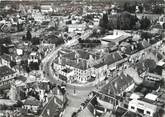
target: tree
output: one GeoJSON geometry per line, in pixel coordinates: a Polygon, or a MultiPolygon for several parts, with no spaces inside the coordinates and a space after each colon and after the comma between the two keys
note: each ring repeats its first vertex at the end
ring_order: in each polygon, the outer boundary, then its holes
{"type": "Polygon", "coordinates": [[[5,37],[0,39],[0,44],[12,44],[11,38],[9,37],[5,37]]]}
{"type": "Polygon", "coordinates": [[[39,38],[35,37],[31,39],[32,46],[33,45],[39,45],[40,43],[40,42],[39,38]]]}
{"type": "Polygon", "coordinates": [[[30,70],[39,70],[39,63],[37,62],[30,62],[29,65],[30,70]]]}
{"type": "Polygon", "coordinates": [[[130,9],[130,3],[126,2],[125,1],[123,8],[124,6],[123,10],[124,8],[124,11],[128,11],[129,13],[130,9]]]}
{"type": "Polygon", "coordinates": [[[28,30],[26,34],[26,39],[29,41],[31,41],[32,37],[30,30],[28,30]]]}
{"type": "Polygon", "coordinates": [[[147,70],[148,69],[149,71],[153,71],[156,67],[156,62],[154,60],[150,59],[146,59],[144,62],[144,64],[147,70]]]}
{"type": "Polygon", "coordinates": [[[156,4],[152,10],[152,13],[157,14],[163,14],[164,12],[164,11],[163,7],[161,7],[157,5],[156,4]]]}
{"type": "Polygon", "coordinates": [[[10,64],[10,66],[11,68],[15,66],[16,64],[16,62],[15,61],[11,61],[10,64]]]}
{"type": "Polygon", "coordinates": [[[108,14],[106,13],[104,14],[103,15],[103,16],[101,20],[100,19],[100,24],[99,25],[105,29],[108,29],[108,21],[109,23],[108,18],[108,14]]]}
{"type": "Polygon", "coordinates": [[[141,27],[139,28],[144,29],[148,29],[149,28],[151,24],[150,20],[146,17],[144,18],[143,16],[142,19],[140,21],[141,27]]]}
{"type": "Polygon", "coordinates": [[[140,13],[143,13],[143,9],[144,9],[142,5],[140,5],[139,8],[140,13]]]}
{"type": "Polygon", "coordinates": [[[163,29],[165,29],[165,23],[163,23],[163,29]]]}

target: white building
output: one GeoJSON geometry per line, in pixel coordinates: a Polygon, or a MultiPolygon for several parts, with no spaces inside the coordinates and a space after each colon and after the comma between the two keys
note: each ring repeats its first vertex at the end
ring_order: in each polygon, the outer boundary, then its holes
{"type": "Polygon", "coordinates": [[[53,12],[53,9],[51,5],[41,5],[41,12],[44,13],[48,13],[53,12]]]}
{"type": "Polygon", "coordinates": [[[24,104],[24,108],[28,110],[32,110],[30,111],[37,113],[37,111],[40,105],[40,101],[36,99],[33,97],[29,97],[29,98],[25,100],[24,104]]]}
{"type": "Polygon", "coordinates": [[[153,117],[157,110],[157,106],[153,104],[149,103],[145,101],[133,99],[133,100],[130,101],[128,106],[128,110],[136,113],[136,112],[146,115],[150,117],[153,117]]]}
{"type": "Polygon", "coordinates": [[[83,33],[86,27],[86,24],[84,23],[82,24],[72,24],[68,25],[68,32],[70,33],[74,32],[78,32],[83,33]]]}
{"type": "Polygon", "coordinates": [[[113,42],[117,44],[120,42],[125,40],[131,36],[131,34],[129,33],[124,32],[126,31],[118,30],[113,30],[113,34],[112,35],[108,35],[103,38],[102,37],[101,43],[105,45],[109,43],[109,42],[113,42]]]}
{"type": "Polygon", "coordinates": [[[5,86],[10,85],[10,84],[13,80],[15,76],[16,78],[16,72],[13,71],[13,70],[6,66],[1,66],[0,69],[0,86],[5,86]]]}

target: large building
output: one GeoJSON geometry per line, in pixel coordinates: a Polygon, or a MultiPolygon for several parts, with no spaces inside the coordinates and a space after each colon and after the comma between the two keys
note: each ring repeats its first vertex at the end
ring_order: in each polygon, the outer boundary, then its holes
{"type": "Polygon", "coordinates": [[[10,86],[10,84],[14,79],[15,76],[16,78],[16,72],[9,68],[10,67],[5,66],[1,66],[0,69],[0,86],[1,88],[5,88],[6,86],[10,86]]]}
{"type": "Polygon", "coordinates": [[[54,68],[58,73],[59,74],[66,77],[66,81],[70,81],[71,82],[75,80],[79,81],[80,82],[86,82],[91,79],[93,78],[95,79],[102,80],[107,76],[109,72],[108,70],[110,70],[116,68],[117,63],[119,63],[123,58],[120,53],[121,52],[115,52],[108,54],[103,55],[100,53],[91,53],[84,50],[61,50],[59,53],[58,57],[55,59],[54,64],[54,68]],[[67,77],[68,75],[71,71],[72,72],[72,76],[69,75],[71,77],[67,77]],[[65,73],[63,72],[68,71],[65,73]]]}

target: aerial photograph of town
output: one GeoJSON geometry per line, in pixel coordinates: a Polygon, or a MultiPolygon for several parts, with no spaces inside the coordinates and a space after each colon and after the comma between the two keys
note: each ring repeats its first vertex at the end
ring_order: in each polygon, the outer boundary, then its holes
{"type": "Polygon", "coordinates": [[[165,0],[0,0],[0,117],[165,117],[165,0]]]}

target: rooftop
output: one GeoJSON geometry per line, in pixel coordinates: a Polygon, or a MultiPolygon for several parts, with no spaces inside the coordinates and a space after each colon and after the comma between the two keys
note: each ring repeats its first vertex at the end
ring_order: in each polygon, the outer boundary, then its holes
{"type": "Polygon", "coordinates": [[[1,58],[7,61],[10,61],[11,60],[11,56],[7,54],[4,54],[0,56],[1,58]]]}
{"type": "Polygon", "coordinates": [[[24,103],[24,105],[26,105],[39,106],[40,105],[40,101],[33,97],[30,97],[26,99],[24,103]]]}
{"type": "Polygon", "coordinates": [[[43,111],[40,116],[45,117],[58,117],[61,112],[63,109],[59,108],[59,107],[56,103],[54,95],[53,97],[51,97],[47,100],[49,100],[49,103],[45,105],[44,109],[43,110],[43,111]]]}
{"type": "Polygon", "coordinates": [[[2,66],[1,68],[0,66],[0,76],[1,78],[15,73],[13,70],[6,66],[2,66]]]}
{"type": "Polygon", "coordinates": [[[144,107],[144,108],[148,108],[151,109],[156,112],[157,108],[157,106],[151,103],[141,100],[132,100],[128,103],[133,104],[140,105],[144,107]]]}
{"type": "Polygon", "coordinates": [[[127,88],[127,86],[134,80],[128,75],[123,74],[125,73],[121,73],[121,74],[117,76],[113,79],[106,85],[102,88],[102,92],[106,94],[117,94],[121,93],[122,90],[127,88]]]}
{"type": "Polygon", "coordinates": [[[112,64],[122,59],[123,58],[117,51],[115,52],[114,52],[104,56],[103,59],[103,61],[93,66],[96,68],[98,68],[107,64],[108,65],[112,64]]]}

